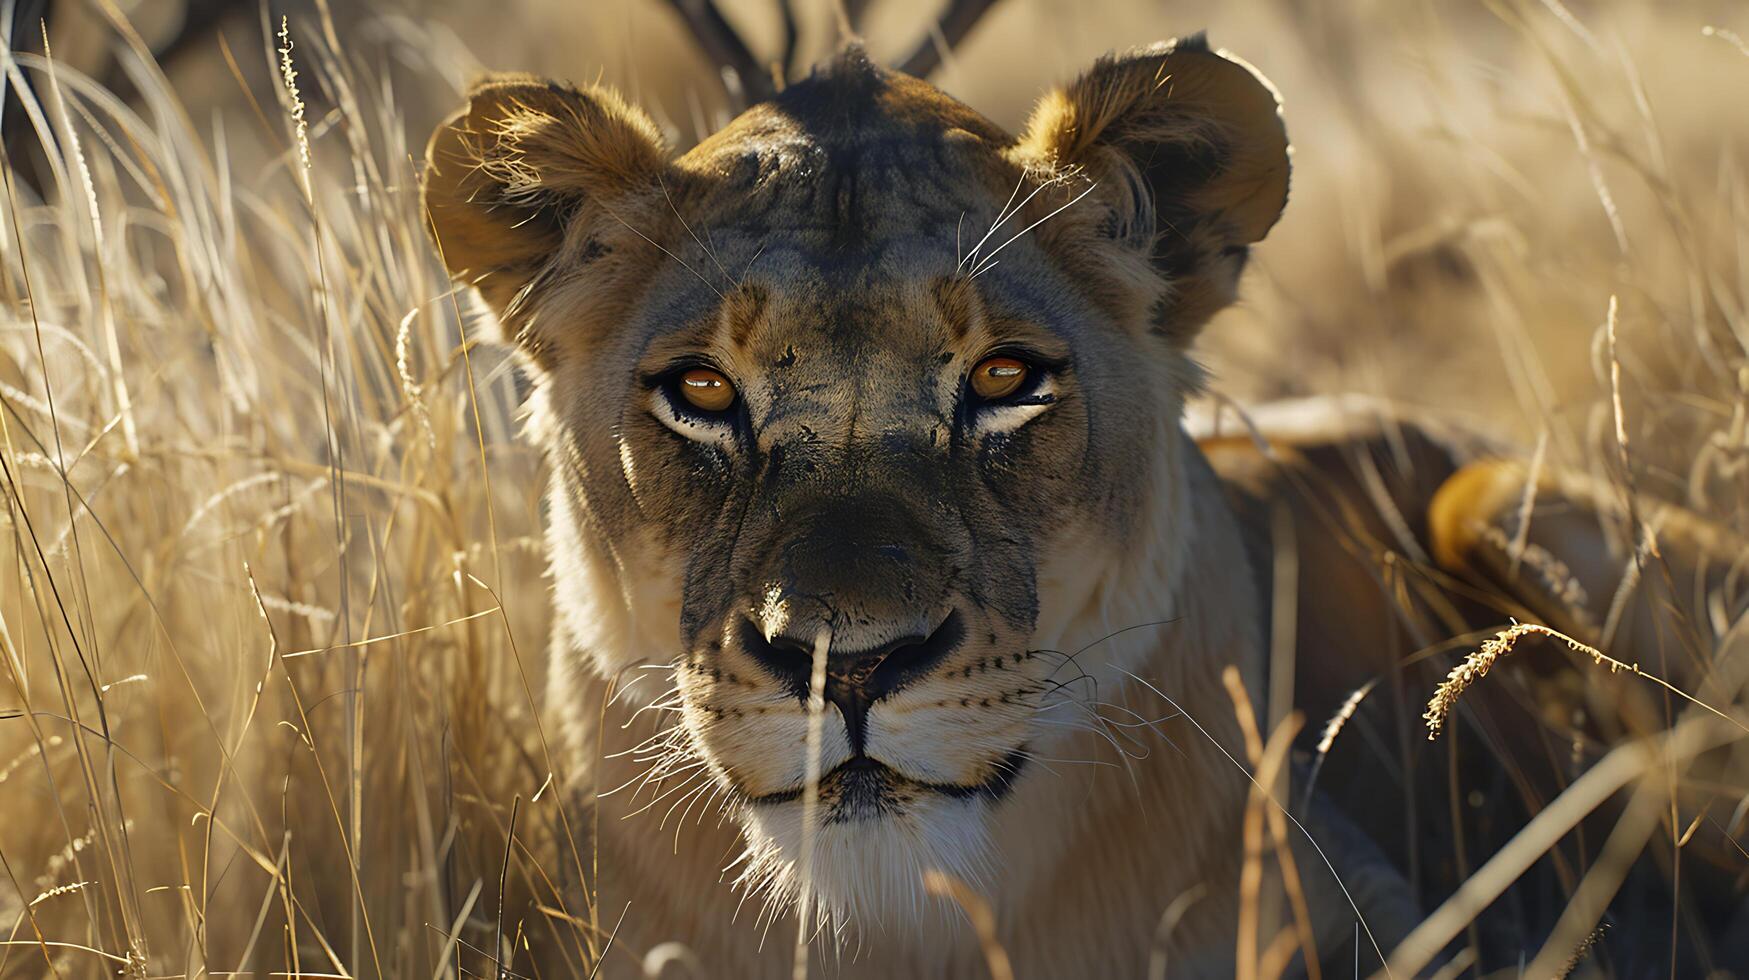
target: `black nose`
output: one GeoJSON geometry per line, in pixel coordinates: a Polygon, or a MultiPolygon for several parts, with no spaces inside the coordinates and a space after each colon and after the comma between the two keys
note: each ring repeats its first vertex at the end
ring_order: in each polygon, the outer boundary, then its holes
{"type": "MultiPolygon", "coordinates": [[[[959,613],[953,610],[927,637],[905,636],[871,649],[856,651],[828,650],[824,697],[844,715],[853,752],[862,753],[866,719],[870,706],[929,673],[963,643],[965,632],[959,613]]],[[[768,641],[750,621],[742,629],[741,645],[751,656],[805,702],[811,678],[813,653],[811,645],[792,637],[780,636],[768,641]]]]}

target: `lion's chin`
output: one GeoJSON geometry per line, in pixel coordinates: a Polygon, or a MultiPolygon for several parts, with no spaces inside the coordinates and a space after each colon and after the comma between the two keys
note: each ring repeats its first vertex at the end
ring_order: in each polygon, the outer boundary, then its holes
{"type": "Polygon", "coordinates": [[[743,808],[741,823],[746,846],[736,884],[764,900],[763,916],[789,915],[800,907],[804,894],[824,933],[843,936],[845,928],[906,931],[928,919],[949,916],[952,907],[924,890],[924,872],[939,870],[976,886],[987,882],[994,868],[987,828],[988,798],[925,793],[900,799],[837,799],[818,808],[811,840],[804,841],[803,800],[754,803],[743,808]]]}

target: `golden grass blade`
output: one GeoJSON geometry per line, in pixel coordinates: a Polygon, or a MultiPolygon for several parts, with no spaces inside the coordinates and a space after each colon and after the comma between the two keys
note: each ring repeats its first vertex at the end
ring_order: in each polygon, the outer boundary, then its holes
{"type": "Polygon", "coordinates": [[[792,973],[794,980],[806,980],[809,968],[808,948],[816,932],[816,918],[810,887],[814,853],[822,762],[821,758],[828,654],[831,640],[830,630],[822,628],[817,634],[813,644],[807,705],[807,729],[805,749],[800,870],[801,891],[797,907],[798,929],[792,973]]]}
{"type": "Polygon", "coordinates": [[[1006,949],[1002,946],[996,932],[996,919],[988,901],[958,878],[932,868],[924,873],[924,887],[929,894],[949,898],[964,910],[976,933],[992,980],[1014,980],[1014,971],[1006,949]]]}
{"type": "Polygon", "coordinates": [[[1673,731],[1651,738],[1632,741],[1615,748],[1554,799],[1391,952],[1384,975],[1415,976],[1487,906],[1576,825],[1624,786],[1662,766],[1679,764],[1704,751],[1741,737],[1731,726],[1707,715],[1694,715],[1680,722],[1673,731]]]}

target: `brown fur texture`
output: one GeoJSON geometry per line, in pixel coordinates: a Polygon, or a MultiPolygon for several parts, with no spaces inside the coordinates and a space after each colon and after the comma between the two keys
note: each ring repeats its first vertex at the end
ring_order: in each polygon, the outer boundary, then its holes
{"type": "MultiPolygon", "coordinates": [[[[1162,955],[1172,976],[1227,976],[1269,938],[1239,930],[1259,916],[1299,958],[1371,962],[1462,880],[1463,868],[1417,863],[1455,839],[1482,854],[1562,784],[1562,773],[1524,765],[1519,791],[1484,823],[1448,819],[1441,768],[1402,775],[1414,812],[1377,806],[1374,782],[1398,757],[1347,752],[1314,790],[1293,785],[1291,854],[1305,922],[1277,855],[1243,860],[1250,763],[1223,673],[1230,669],[1271,724],[1295,708],[1325,719],[1365,684],[1415,685],[1428,645],[1516,610],[1583,606],[1547,584],[1568,575],[1596,594],[1610,569],[1597,494],[1550,492],[1577,510],[1512,543],[1524,474],[1478,462],[1492,447],[1380,411],[1336,402],[1282,407],[1253,435],[1189,435],[1180,419],[1202,376],[1188,348],[1211,314],[1232,300],[1246,255],[1286,206],[1290,156],[1275,91],[1250,67],[1194,38],[1109,57],[1044,99],[1017,138],[922,81],[877,68],[856,48],[671,160],[646,117],[611,93],[506,76],[486,81],[431,140],[425,194],[434,234],[454,277],[476,288],[533,375],[532,428],[550,463],[548,548],[557,610],[548,701],[585,776],[600,871],[583,883],[603,916],[626,910],[604,972],[638,976],[644,951],[677,940],[718,976],[774,975],[789,968],[798,910],[830,975],[944,977],[978,974],[983,953],[954,908],[921,890],[924,871],[946,870],[986,896],[1020,976],[1135,976],[1162,955]],[[967,379],[990,356],[1021,359],[1029,373],[1014,397],[978,399],[967,379]],[[703,367],[735,387],[729,409],[690,407],[678,378],[703,367]],[[1527,581],[1513,561],[1560,550],[1579,568],[1537,563],[1527,581]],[[1296,556],[1297,581],[1276,582],[1284,548],[1296,556]],[[809,723],[815,656],[825,709],[809,723]]],[[[1493,683],[1469,694],[1496,745],[1549,737],[1518,703],[1489,704],[1493,683]]],[[[1680,573],[1706,568],[1709,536],[1675,516],[1663,522],[1680,573]]],[[[1540,920],[1498,915],[1479,926],[1503,957],[1533,941],[1540,920]]],[[[1466,741],[1464,785],[1481,785],[1493,758],[1466,741]]],[[[1378,698],[1342,708],[1355,726],[1371,726],[1378,698]]],[[[1623,628],[1650,628],[1650,613],[1628,605],[1623,628]]]]}
{"type": "Polygon", "coordinates": [[[578,89],[524,75],[496,75],[473,87],[467,105],[436,128],[428,146],[423,200],[439,250],[455,278],[476,287],[535,365],[549,365],[564,337],[541,334],[527,295],[536,278],[557,268],[552,261],[578,216],[612,226],[620,203],[650,189],[666,164],[666,151],[656,127],[644,112],[625,103],[615,92],[604,88],[578,89]]]}
{"type": "MultiPolygon", "coordinates": [[[[1231,301],[1248,248],[1264,237],[1286,203],[1290,155],[1275,93],[1250,67],[1191,38],[1108,58],[1043,101],[1015,138],[924,82],[877,68],[855,49],[670,161],[644,117],[611,94],[514,78],[489,80],[433,138],[426,194],[435,234],[454,276],[476,286],[534,373],[533,426],[552,467],[548,539],[557,611],[549,701],[595,789],[598,909],[629,910],[607,972],[635,974],[644,950],[678,940],[719,975],[769,975],[788,968],[793,914],[802,904],[835,976],[962,976],[980,970],[980,947],[951,907],[921,892],[922,871],[946,869],[992,900],[1001,936],[1023,976],[1138,975],[1147,965],[1166,909],[1194,894],[1159,947],[1176,975],[1229,975],[1247,908],[1280,925],[1292,919],[1281,865],[1264,858],[1254,896],[1240,888],[1249,763],[1222,672],[1233,667],[1254,704],[1265,705],[1273,604],[1271,516],[1283,507],[1306,532],[1297,638],[1304,700],[1316,713],[1394,663],[1403,638],[1373,555],[1427,559],[1434,491],[1478,447],[1374,418],[1323,417],[1267,454],[1246,440],[1192,441],[1179,420],[1202,375],[1187,349],[1210,315],[1231,301]],[[1019,398],[986,404],[967,393],[972,368],[991,354],[1023,357],[1031,372],[1019,398]],[[674,378],[701,365],[731,381],[738,398],[725,412],[690,409],[674,378]],[[825,651],[816,822],[805,825],[813,651],[825,651]]],[[[1361,921],[1366,959],[1412,927],[1416,909],[1385,814],[1340,810],[1318,794],[1294,807],[1306,830],[1289,841],[1319,957],[1349,963],[1361,921]]]]}
{"type": "Polygon", "coordinates": [[[1289,147],[1276,93],[1250,66],[1228,54],[1212,52],[1199,37],[1103,58],[1074,83],[1041,99],[1013,152],[1015,157],[1037,167],[1098,181],[1114,237],[1123,240],[1140,238],[1174,288],[1154,313],[1158,327],[1186,344],[1211,315],[1228,304],[1248,246],[1263,239],[1286,205],[1289,180],[1289,147]]]}

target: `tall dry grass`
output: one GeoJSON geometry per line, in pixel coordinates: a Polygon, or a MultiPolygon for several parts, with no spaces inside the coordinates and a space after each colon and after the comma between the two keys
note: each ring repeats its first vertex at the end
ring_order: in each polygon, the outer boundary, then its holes
{"type": "MultiPolygon", "coordinates": [[[[24,159],[6,161],[0,232],[0,859],[0,976],[197,976],[243,971],[394,977],[489,974],[493,960],[528,975],[586,974],[620,910],[587,908],[588,828],[559,803],[584,786],[543,736],[545,606],[536,454],[515,439],[516,384],[501,353],[463,345],[459,311],[424,236],[415,183],[424,132],[466,73],[465,36],[489,63],[618,82],[641,95],[682,145],[722,117],[709,71],[671,67],[692,57],[657,4],[430,3],[394,17],[348,8],[291,19],[285,45],[270,21],[163,74],[112,5],[98,4],[92,26],[138,96],[125,103],[70,65],[32,54],[7,58],[7,88],[33,82],[24,159]]],[[[1647,499],[1673,499],[1739,531],[1749,531],[1749,127],[1732,94],[1749,87],[1749,23],[1739,5],[1531,0],[1146,5],[1009,0],[942,70],[949,89],[1012,124],[1036,91],[1106,49],[1202,27],[1258,64],[1284,91],[1297,150],[1294,202],[1245,283],[1246,302],[1207,333],[1222,391],[1252,397],[1357,389],[1434,407],[1647,499]],[[1602,330],[1608,297],[1621,297],[1621,351],[1610,360],[1602,330]],[[1636,453],[1620,468],[1617,417],[1636,453]],[[1610,366],[1621,369],[1621,414],[1611,401],[1610,366]]],[[[1725,655],[1744,656],[1744,622],[1730,595],[1697,628],[1725,655]]],[[[876,53],[908,44],[917,5],[897,4],[870,22],[876,53]]],[[[735,14],[760,37],[762,6],[742,3],[735,14]]],[[[1736,800],[1718,793],[1721,827],[1736,800]]]]}
{"type": "Polygon", "coordinates": [[[259,142],[278,150],[263,163],[239,169],[230,130],[186,115],[174,90],[119,23],[110,28],[140,102],[126,106],[76,71],[24,54],[7,67],[13,88],[30,77],[40,197],[9,160],[4,216],[0,447],[4,478],[0,707],[0,929],[0,976],[195,975],[264,969],[381,976],[438,975],[523,939],[584,954],[548,853],[564,778],[548,761],[532,706],[543,677],[544,606],[535,459],[514,437],[516,392],[501,355],[462,348],[456,308],[422,229],[416,191],[417,155],[391,95],[342,59],[329,24],[313,20],[274,40],[280,86],[249,92],[259,142]],[[502,878],[552,911],[500,902],[502,878]],[[300,107],[308,91],[326,92],[329,106],[300,107]]]}

